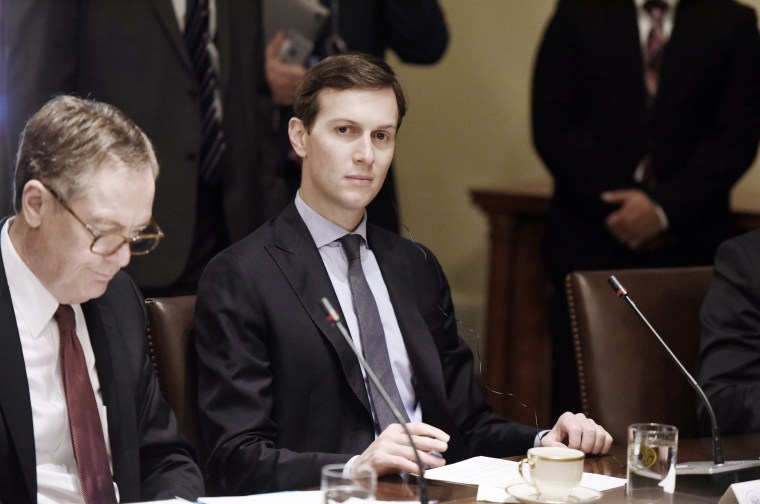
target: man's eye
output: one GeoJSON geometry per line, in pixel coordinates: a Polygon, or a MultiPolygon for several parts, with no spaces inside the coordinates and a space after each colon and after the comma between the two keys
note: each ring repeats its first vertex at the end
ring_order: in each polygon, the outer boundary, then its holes
{"type": "Polygon", "coordinates": [[[337,131],[340,133],[347,133],[350,131],[350,127],[346,126],[341,126],[337,128],[337,131]]]}

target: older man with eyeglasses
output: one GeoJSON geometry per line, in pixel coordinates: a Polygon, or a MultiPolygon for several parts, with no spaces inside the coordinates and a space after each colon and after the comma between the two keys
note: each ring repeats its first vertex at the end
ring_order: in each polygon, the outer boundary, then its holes
{"type": "Polygon", "coordinates": [[[148,255],[165,236],[151,217],[158,167],[152,146],[143,132],[113,106],[63,95],[51,100],[29,120],[22,136],[16,162],[15,216],[0,221],[0,325],[0,473],[5,477],[0,489],[0,502],[27,503],[78,502],[102,504],[183,497],[191,500],[204,493],[202,478],[187,441],[178,433],[176,420],[160,393],[145,344],[146,317],[140,292],[122,270],[133,255],[148,255]]]}

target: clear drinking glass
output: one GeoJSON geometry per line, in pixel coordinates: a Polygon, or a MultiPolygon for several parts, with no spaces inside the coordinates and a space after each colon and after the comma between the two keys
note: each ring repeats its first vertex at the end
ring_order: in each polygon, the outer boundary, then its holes
{"type": "Polygon", "coordinates": [[[323,467],[321,474],[321,490],[324,504],[338,504],[350,501],[374,502],[376,491],[377,477],[376,472],[373,468],[366,466],[351,467],[344,475],[344,464],[331,464],[323,467]]]}
{"type": "Polygon", "coordinates": [[[668,494],[673,494],[675,490],[678,435],[678,429],[672,425],[653,423],[639,423],[628,426],[627,475],[626,495],[647,502],[662,502],[660,499],[668,494]]]}

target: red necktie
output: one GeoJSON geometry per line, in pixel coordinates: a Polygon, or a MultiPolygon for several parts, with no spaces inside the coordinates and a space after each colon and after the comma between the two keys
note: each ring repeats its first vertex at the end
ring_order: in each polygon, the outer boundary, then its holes
{"type": "MultiPolygon", "coordinates": [[[[644,54],[644,68],[645,84],[647,95],[647,106],[651,108],[657,95],[662,66],[663,54],[667,40],[664,33],[663,20],[664,15],[668,9],[668,4],[662,0],[646,0],[644,7],[652,21],[652,27],[648,35],[646,48],[644,54]]],[[[657,179],[654,172],[652,156],[648,152],[643,161],[642,184],[652,190],[657,184],[657,179]]]]}
{"type": "Polygon", "coordinates": [[[74,312],[70,305],[60,305],[54,316],[58,324],[60,335],[60,352],[61,366],[74,455],[77,467],[85,504],[108,504],[117,502],[102,427],[93,389],[89,377],[83,351],[77,336],[74,312]]]}
{"type": "Polygon", "coordinates": [[[647,11],[652,21],[652,27],[648,35],[646,47],[644,55],[645,75],[645,82],[647,93],[648,103],[650,106],[658,92],[658,86],[662,65],[663,53],[667,40],[665,36],[663,25],[663,17],[668,8],[668,4],[662,0],[647,0],[644,5],[645,10],[647,11]]]}

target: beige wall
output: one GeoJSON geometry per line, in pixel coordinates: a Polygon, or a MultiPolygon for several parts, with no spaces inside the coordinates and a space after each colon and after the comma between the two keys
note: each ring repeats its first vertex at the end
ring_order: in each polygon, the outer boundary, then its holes
{"type": "MultiPolygon", "coordinates": [[[[481,323],[477,309],[484,302],[486,291],[487,229],[485,217],[471,202],[468,189],[475,187],[507,186],[515,182],[549,183],[549,178],[531,144],[529,118],[529,91],[534,55],[545,25],[555,7],[555,0],[440,0],[446,13],[451,36],[449,50],[441,63],[431,67],[404,65],[392,56],[390,60],[399,73],[410,100],[410,111],[402,128],[397,149],[397,175],[402,218],[414,238],[432,248],[442,263],[448,275],[461,318],[476,327],[481,323]]],[[[760,160],[735,190],[745,197],[755,189],[760,193],[760,160]]],[[[760,11],[760,0],[747,0],[756,10],[760,11]]]]}

